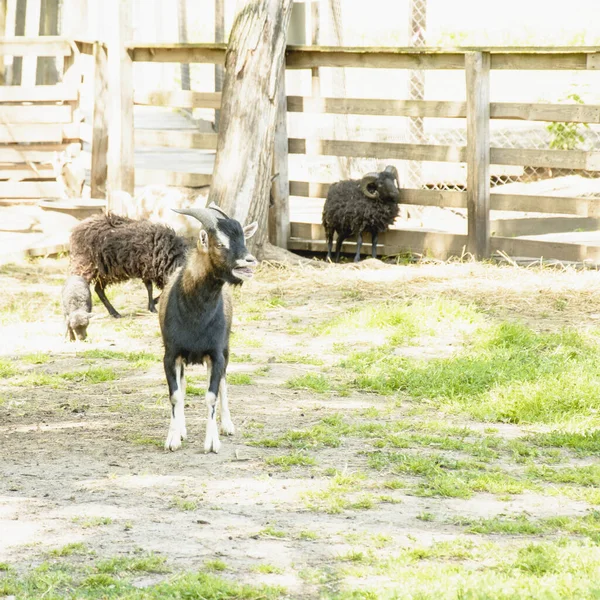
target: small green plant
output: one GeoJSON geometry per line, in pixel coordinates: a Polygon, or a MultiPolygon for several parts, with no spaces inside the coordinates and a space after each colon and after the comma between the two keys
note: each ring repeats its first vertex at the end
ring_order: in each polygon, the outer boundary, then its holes
{"type": "Polygon", "coordinates": [[[232,385],[250,385],[253,383],[252,379],[250,375],[246,373],[229,373],[227,376],[227,382],[232,385]]]}
{"type": "Polygon", "coordinates": [[[57,549],[54,549],[49,552],[50,556],[59,557],[63,557],[70,556],[74,554],[82,554],[88,551],[87,550],[86,545],[80,542],[75,543],[71,543],[57,549]]]}
{"type": "Polygon", "coordinates": [[[205,562],[204,567],[207,571],[216,572],[221,572],[227,570],[227,564],[223,561],[219,559],[210,560],[205,562]]]}
{"type": "Polygon", "coordinates": [[[263,537],[280,538],[278,539],[285,538],[287,535],[285,531],[279,530],[274,527],[269,525],[258,533],[259,536],[263,537]]]}
{"type": "Polygon", "coordinates": [[[252,571],[262,574],[281,574],[285,571],[283,569],[267,563],[256,565],[252,567],[252,571]]]}
{"type": "MultiPolygon", "coordinates": [[[[588,123],[558,122],[553,122],[546,125],[546,129],[549,133],[551,137],[549,146],[551,149],[564,150],[573,150],[577,148],[579,144],[584,142],[585,138],[581,132],[581,128],[589,129],[588,123]]],[[[582,99],[577,93],[571,93],[566,96],[566,100],[570,100],[577,104],[584,104],[582,99]]]]}

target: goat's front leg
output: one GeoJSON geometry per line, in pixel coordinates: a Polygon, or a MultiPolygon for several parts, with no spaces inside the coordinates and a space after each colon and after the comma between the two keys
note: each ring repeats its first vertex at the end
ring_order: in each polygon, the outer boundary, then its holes
{"type": "Polygon", "coordinates": [[[167,438],[165,442],[165,449],[173,451],[178,449],[181,445],[181,441],[187,437],[184,409],[185,395],[185,388],[184,367],[182,357],[173,358],[175,357],[165,355],[164,362],[164,366],[169,390],[171,405],[171,418],[169,430],[167,438]]]}
{"type": "Polygon", "coordinates": [[[153,285],[151,280],[144,280],[144,284],[147,290],[148,298],[148,311],[156,313],[157,311],[155,305],[155,300],[153,297],[153,285]]]}
{"type": "Polygon", "coordinates": [[[234,435],[235,431],[235,427],[231,419],[228,403],[228,393],[225,373],[221,380],[219,390],[219,396],[221,412],[221,422],[220,431],[225,435],[234,435]]]}
{"type": "Polygon", "coordinates": [[[378,236],[378,232],[376,231],[372,231],[372,258],[377,258],[377,250],[378,236]]]}
{"type": "Polygon", "coordinates": [[[220,448],[220,443],[217,422],[217,397],[219,392],[219,388],[225,372],[225,368],[223,357],[219,357],[209,363],[207,368],[208,374],[208,387],[206,395],[206,403],[208,411],[204,449],[206,453],[211,452],[218,453],[220,448]]]}
{"type": "Polygon", "coordinates": [[[357,239],[357,245],[356,252],[354,260],[354,262],[360,262],[362,243],[363,241],[362,236],[362,232],[358,232],[357,239]]]}

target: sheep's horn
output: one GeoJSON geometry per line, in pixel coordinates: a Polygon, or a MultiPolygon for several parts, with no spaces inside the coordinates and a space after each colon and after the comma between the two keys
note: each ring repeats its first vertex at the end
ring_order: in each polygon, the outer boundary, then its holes
{"type": "Polygon", "coordinates": [[[174,208],[170,209],[177,213],[182,214],[196,218],[199,221],[208,229],[214,230],[217,226],[217,218],[213,212],[205,208],[194,208],[174,209],[174,208]]]}
{"type": "Polygon", "coordinates": [[[398,171],[395,166],[391,165],[389,165],[385,168],[385,172],[392,173],[397,183],[398,188],[400,188],[400,184],[398,171]]]}
{"type": "Polygon", "coordinates": [[[360,186],[362,192],[367,198],[375,199],[379,197],[379,191],[372,192],[368,190],[368,185],[376,181],[379,175],[378,173],[368,173],[361,179],[360,186]]]}

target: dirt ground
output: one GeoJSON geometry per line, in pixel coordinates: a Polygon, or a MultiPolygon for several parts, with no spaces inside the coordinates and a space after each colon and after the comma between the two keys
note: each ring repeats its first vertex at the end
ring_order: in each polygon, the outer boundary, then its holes
{"type": "MultiPolygon", "coordinates": [[[[362,507],[343,506],[339,512],[314,509],[306,495],[328,489],[333,471],[344,474],[369,472],[368,478],[350,493],[376,489],[386,475],[368,471],[366,451],[371,443],[359,437],[344,437],[338,446],[309,441],[297,451],[311,459],[308,464],[278,462],[278,457],[290,455],[289,448],[271,447],[260,439],[276,440],[292,431],[307,431],[333,415],[379,422],[432,419],[483,431],[486,424],[444,413],[432,404],[403,401],[353,388],[297,389],[289,381],[312,373],[335,379],[341,354],[339,342],[354,350],[378,343],[377,333],[363,332],[352,338],[315,334],[315,327],[363,303],[447,297],[464,305],[475,304],[494,319],[520,320],[538,331],[558,331],[565,326],[594,331],[600,318],[600,277],[597,272],[460,263],[453,264],[387,265],[371,259],[359,266],[289,267],[263,265],[255,278],[236,293],[236,313],[232,345],[230,400],[236,435],[223,438],[220,454],[203,454],[205,411],[203,400],[204,373],[197,367],[188,370],[190,389],[187,402],[188,438],[179,452],[163,451],[169,418],[169,404],[161,360],[161,343],[156,315],[146,312],[144,286],[135,280],[112,290],[112,301],[125,318],[111,319],[96,297],[88,342],[74,344],[63,342],[63,326],[58,301],[68,259],[43,260],[0,267],[0,360],[6,376],[0,379],[0,559],[21,574],[48,560],[51,550],[81,542],[88,551],[75,559],[85,565],[103,558],[151,552],[165,557],[171,574],[144,573],[132,578],[135,587],[148,587],[178,572],[196,571],[217,560],[225,564],[220,575],[232,581],[283,586],[287,598],[332,597],[341,590],[383,585],[390,580],[381,574],[359,580],[336,570],[340,558],[360,545],[387,555],[410,544],[428,545],[464,534],[456,520],[527,514],[533,518],[585,515],[590,506],[584,500],[526,492],[509,496],[479,492],[468,498],[415,496],[403,489],[386,490],[386,500],[362,507]],[[375,540],[386,540],[381,549],[375,540]]],[[[414,344],[408,352],[416,357],[451,355],[461,343],[451,337],[433,344],[414,344]]],[[[493,423],[503,440],[522,436],[528,429],[513,424],[493,423]]]]}

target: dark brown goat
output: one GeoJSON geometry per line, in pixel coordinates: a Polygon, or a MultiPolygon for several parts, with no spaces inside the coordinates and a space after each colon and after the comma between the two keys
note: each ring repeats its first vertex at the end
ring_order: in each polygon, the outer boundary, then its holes
{"type": "Polygon", "coordinates": [[[111,316],[117,318],[121,316],[109,302],[104,291],[107,286],[137,278],[142,279],[148,292],[148,310],[156,312],[152,283],[162,290],[173,272],[180,266],[184,264],[187,252],[187,243],[168,226],[144,220],[136,220],[109,213],[91,217],[83,221],[73,229],[70,240],[71,256],[70,272],[84,277],[86,281],[95,283],[95,291],[111,316]]]}

